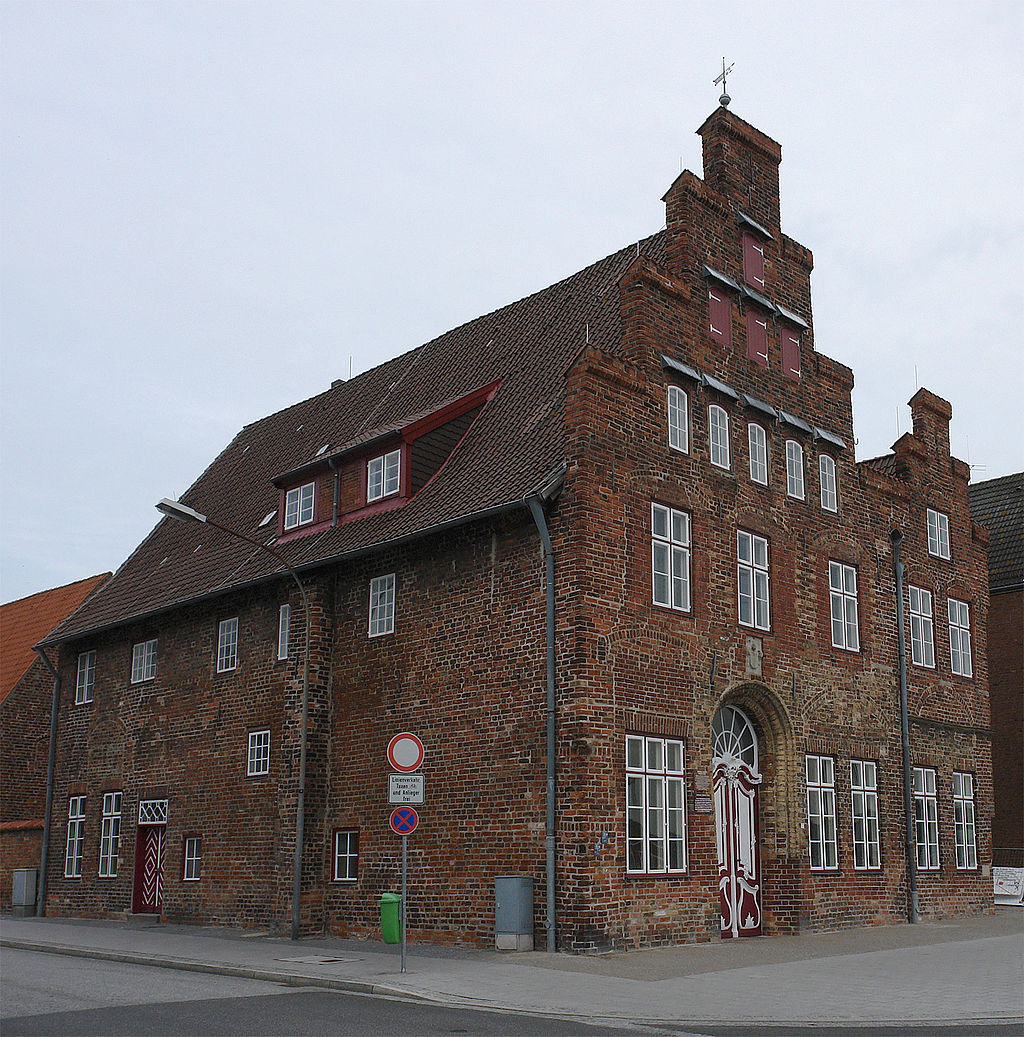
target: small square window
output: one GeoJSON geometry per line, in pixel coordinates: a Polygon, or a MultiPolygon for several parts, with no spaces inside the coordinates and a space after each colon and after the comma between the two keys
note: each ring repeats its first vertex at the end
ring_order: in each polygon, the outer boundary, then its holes
{"type": "Polygon", "coordinates": [[[259,776],[269,774],[270,741],[270,729],[249,732],[248,740],[248,751],[247,776],[259,776]]]}
{"type": "Polygon", "coordinates": [[[220,622],[218,633],[218,645],[217,668],[218,673],[235,670],[237,666],[238,650],[238,618],[234,617],[220,622]]]}
{"type": "Polygon", "coordinates": [[[366,497],[368,503],[399,492],[400,486],[401,452],[400,449],[372,459],[367,464],[367,482],[366,497]]]}
{"type": "Polygon", "coordinates": [[[77,674],[75,704],[84,704],[92,701],[95,680],[96,658],[96,650],[79,654],[77,674]]]}
{"type": "Polygon", "coordinates": [[[369,594],[369,616],[368,635],[372,637],[388,634],[394,632],[395,602],[395,573],[371,579],[369,594]]]}
{"type": "Polygon", "coordinates": [[[131,683],[138,683],[154,679],[156,675],[156,662],[157,638],[135,644],[133,648],[131,672],[131,683]]]}
{"type": "Polygon", "coordinates": [[[314,517],[315,484],[311,482],[302,486],[293,488],[287,491],[285,499],[284,529],[289,530],[312,522],[314,517]]]}
{"type": "Polygon", "coordinates": [[[358,830],[336,830],[334,834],[334,849],[333,882],[355,882],[358,878],[358,830]]]}
{"type": "Polygon", "coordinates": [[[927,509],[927,519],[928,551],[930,555],[948,560],[951,556],[950,549],[949,520],[948,515],[931,509],[927,509]]]}

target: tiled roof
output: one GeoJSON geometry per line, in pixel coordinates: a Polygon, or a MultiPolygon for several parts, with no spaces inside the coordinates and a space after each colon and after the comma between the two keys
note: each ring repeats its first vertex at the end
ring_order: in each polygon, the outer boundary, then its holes
{"type": "Polygon", "coordinates": [[[76,610],[87,596],[111,574],[106,573],[52,589],[0,606],[0,702],[4,701],[37,658],[32,648],[59,623],[76,610]]]}
{"type": "MultiPolygon", "coordinates": [[[[349,381],[243,428],[181,499],[184,504],[254,538],[270,535],[270,527],[258,528],[267,514],[278,507],[279,495],[271,480],[308,462],[326,444],[357,444],[372,430],[394,429],[500,379],[500,385],[442,471],[404,506],[287,541],[278,547],[294,568],[309,567],[420,535],[434,528],[514,505],[536,490],[563,461],[565,376],[587,339],[598,348],[616,351],[620,343],[618,282],[639,251],[659,263],[664,257],[664,232],[610,256],[549,288],[474,320],[349,381]]],[[[185,601],[249,584],[281,570],[271,557],[212,528],[164,518],[87,606],[52,632],[47,642],[61,641],[158,612],[185,601]]]]}
{"type": "Polygon", "coordinates": [[[988,558],[990,586],[993,590],[1024,585],[1024,472],[969,485],[970,505],[972,518],[987,529],[989,536],[988,558]]]}
{"type": "Polygon", "coordinates": [[[895,454],[889,454],[880,456],[875,458],[865,459],[858,463],[892,476],[897,475],[896,458],[895,454]]]}

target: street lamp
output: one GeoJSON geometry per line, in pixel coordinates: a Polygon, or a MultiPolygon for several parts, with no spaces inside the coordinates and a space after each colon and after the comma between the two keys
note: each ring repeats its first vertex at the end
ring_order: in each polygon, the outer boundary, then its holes
{"type": "Polygon", "coordinates": [[[308,700],[311,624],[309,605],[305,589],[295,570],[277,550],[234,529],[219,523],[180,502],[164,498],[155,506],[160,512],[179,521],[203,523],[245,542],[269,554],[284,568],[294,581],[300,593],[305,619],[305,631],[302,672],[299,781],[296,815],[296,838],[294,860],[291,929],[290,935],[292,940],[298,940],[299,931],[304,825],[304,807],[306,775],[308,700]]]}

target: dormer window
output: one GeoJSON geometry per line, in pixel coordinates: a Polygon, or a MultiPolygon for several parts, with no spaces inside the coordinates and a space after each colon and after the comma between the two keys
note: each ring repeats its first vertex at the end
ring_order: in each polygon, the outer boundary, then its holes
{"type": "Polygon", "coordinates": [[[314,483],[311,482],[287,491],[285,501],[284,529],[287,531],[312,522],[314,515],[314,483]]]}
{"type": "Polygon", "coordinates": [[[369,460],[367,464],[367,478],[366,499],[368,503],[396,493],[400,490],[401,450],[397,449],[388,453],[369,460]]]}

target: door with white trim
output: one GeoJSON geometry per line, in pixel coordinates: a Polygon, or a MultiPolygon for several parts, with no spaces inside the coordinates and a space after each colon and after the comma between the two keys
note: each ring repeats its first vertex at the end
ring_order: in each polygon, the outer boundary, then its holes
{"type": "Polygon", "coordinates": [[[713,790],[716,824],[721,931],[722,938],[761,935],[761,883],[758,844],[758,787],[762,780],[758,768],[758,747],[756,733],[748,717],[736,707],[725,706],[716,714],[713,724],[713,790]]]}
{"type": "Polygon", "coordinates": [[[167,800],[148,800],[139,803],[139,822],[137,830],[133,900],[133,912],[160,915],[162,907],[166,838],[167,800]]]}

